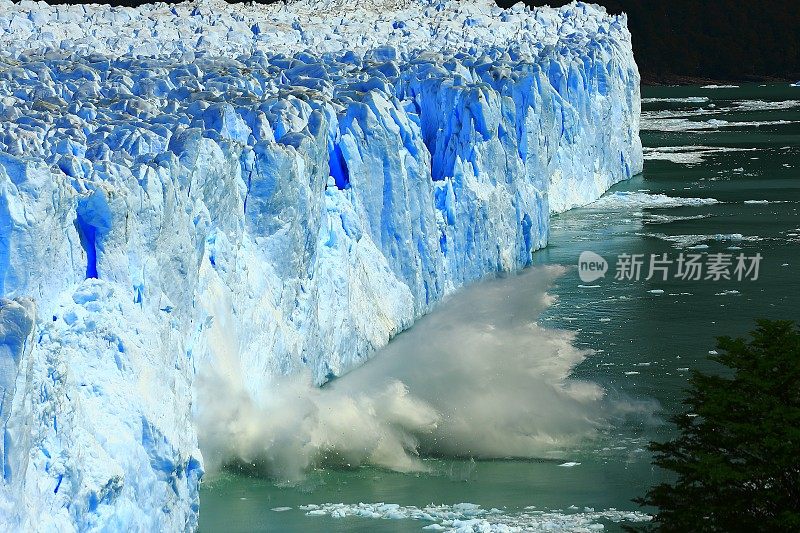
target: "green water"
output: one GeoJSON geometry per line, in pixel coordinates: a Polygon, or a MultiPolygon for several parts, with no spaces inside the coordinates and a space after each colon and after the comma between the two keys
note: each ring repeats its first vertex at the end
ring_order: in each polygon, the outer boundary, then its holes
{"type": "Polygon", "coordinates": [[[756,317],[800,319],[798,285],[800,267],[800,105],[776,109],[752,101],[800,100],[800,88],[752,85],[734,89],[644,88],[644,98],[709,97],[707,102],[645,101],[645,127],[661,119],[654,127],[679,131],[642,131],[644,147],[704,146],[743,149],[713,152],[703,148],[702,161],[684,162],[647,159],[644,174],[611,189],[677,197],[715,198],[720,204],[649,209],[634,205],[625,208],[572,210],[553,219],[549,248],[534,254],[534,264],[576,265],[579,253],[589,249],[609,260],[611,270],[605,278],[589,285],[580,281],[576,268],[565,274],[551,291],[559,300],[541,319],[545,325],[578,331],[577,343],[596,350],[574,370],[574,376],[599,383],[612,395],[652,402],[654,418],[635,417],[617,424],[598,439],[569,452],[569,460],[582,463],[574,468],[559,467],[560,461],[483,461],[428,459],[431,474],[400,474],[372,468],[315,471],[300,485],[279,486],[270,481],[227,472],[207,479],[201,489],[200,531],[420,531],[426,522],[309,516],[298,505],[329,502],[387,502],[416,506],[469,502],[514,512],[534,504],[539,509],[597,508],[637,509],[630,501],[663,476],[651,466],[646,442],[668,436],[671,428],[661,421],[678,408],[691,369],[714,369],[706,359],[717,335],[741,335],[750,330],[756,317]],[[612,279],[617,254],[667,254],[674,258],[680,252],[763,255],[757,281],[617,281],[612,279]],[[741,234],[743,239],[705,241],[697,237],[681,246],[669,239],[681,236],[710,236],[741,234]],[[751,123],[740,127],[702,125],[710,119],[751,123]],[[688,129],[685,120],[700,122],[702,130],[688,129]],[[687,245],[708,245],[691,251],[687,245]],[[773,203],[744,203],[755,200],[773,203]]]}

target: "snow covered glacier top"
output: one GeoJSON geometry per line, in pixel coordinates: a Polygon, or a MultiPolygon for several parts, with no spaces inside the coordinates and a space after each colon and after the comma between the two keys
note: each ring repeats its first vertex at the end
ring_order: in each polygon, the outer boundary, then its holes
{"type": "Polygon", "coordinates": [[[498,8],[485,1],[297,2],[265,6],[203,2],[123,8],[0,2],[0,422],[5,436],[0,441],[0,529],[111,530],[190,530],[197,524],[198,481],[215,448],[199,449],[195,421],[233,416],[213,399],[244,398],[269,414],[268,394],[278,377],[308,372],[317,384],[353,369],[453,290],[493,272],[521,269],[547,241],[550,214],[593,201],[614,183],[642,170],[639,79],[624,18],[610,16],[598,7],[575,2],[561,9],[498,8]],[[203,394],[210,382],[226,393],[203,394]]]}
{"type": "Polygon", "coordinates": [[[291,55],[305,51],[316,55],[347,52],[362,55],[388,44],[402,54],[441,52],[449,54],[460,51],[478,54],[489,49],[513,49],[534,58],[548,47],[558,46],[561,53],[570,53],[602,41],[625,48],[630,46],[625,15],[608,16],[602,7],[577,3],[557,9],[541,8],[531,10],[521,2],[505,11],[489,0],[463,2],[444,0],[295,0],[266,5],[254,4],[229,4],[221,0],[204,0],[171,5],[158,3],[134,8],[88,5],[44,7],[42,2],[0,0],[0,44],[3,53],[16,56],[25,51],[47,49],[72,50],[83,54],[98,53],[110,56],[162,56],[181,55],[186,52],[233,57],[258,51],[291,55]]]}

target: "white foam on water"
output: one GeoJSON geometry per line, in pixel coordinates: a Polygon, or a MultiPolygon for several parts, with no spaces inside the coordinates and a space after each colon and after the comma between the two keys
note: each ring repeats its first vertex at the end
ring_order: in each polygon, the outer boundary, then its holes
{"type": "Polygon", "coordinates": [[[723,84],[721,85],[713,84],[709,84],[711,85],[707,85],[700,87],[703,89],[726,89],[739,88],[739,85],[727,85],[723,84]]]}
{"type": "Polygon", "coordinates": [[[591,531],[604,529],[603,521],[615,523],[642,523],[652,521],[651,515],[637,511],[624,511],[613,508],[599,511],[585,506],[581,512],[576,506],[570,506],[577,512],[564,512],[560,510],[537,510],[535,506],[528,506],[521,512],[510,512],[494,508],[485,509],[478,505],[470,503],[462,503],[451,505],[432,505],[421,507],[382,503],[360,503],[356,504],[336,503],[326,503],[317,505],[301,506],[308,516],[328,516],[339,519],[353,517],[386,520],[416,520],[430,523],[422,529],[466,533],[470,532],[495,533],[518,531],[538,532],[543,531],[591,531]]]}

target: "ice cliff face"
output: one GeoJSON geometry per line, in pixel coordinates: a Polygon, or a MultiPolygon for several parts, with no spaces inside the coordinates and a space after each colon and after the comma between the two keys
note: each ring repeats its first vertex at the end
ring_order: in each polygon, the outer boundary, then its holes
{"type": "Polygon", "coordinates": [[[454,289],[492,272],[521,269],[546,242],[550,214],[594,200],[613,183],[641,171],[638,76],[624,19],[579,2],[560,9],[497,8],[490,3],[416,0],[359,2],[301,1],[264,7],[207,2],[122,8],[0,1],[0,320],[1,528],[54,530],[129,529],[146,531],[193,529],[197,523],[199,482],[203,463],[192,421],[197,402],[195,378],[208,366],[247,375],[246,390],[256,401],[275,376],[309,368],[318,383],[352,369],[454,289]]]}

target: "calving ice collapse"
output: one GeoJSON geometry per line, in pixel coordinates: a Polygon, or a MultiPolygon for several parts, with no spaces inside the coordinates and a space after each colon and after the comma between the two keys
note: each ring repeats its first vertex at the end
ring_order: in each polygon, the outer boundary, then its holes
{"type": "Polygon", "coordinates": [[[199,513],[198,487],[205,465],[195,421],[213,416],[204,402],[205,384],[222,376],[235,393],[258,405],[279,377],[307,374],[317,386],[356,367],[452,291],[493,272],[518,270],[531,262],[531,252],[546,245],[550,214],[593,201],[614,183],[641,171],[639,80],[624,16],[611,16],[599,7],[576,2],[559,9],[499,8],[487,1],[375,0],[357,3],[326,0],[236,6],[214,1],[121,8],[102,6],[49,6],[42,2],[0,0],[0,422],[3,432],[0,528],[7,530],[193,530],[199,513]]]}

